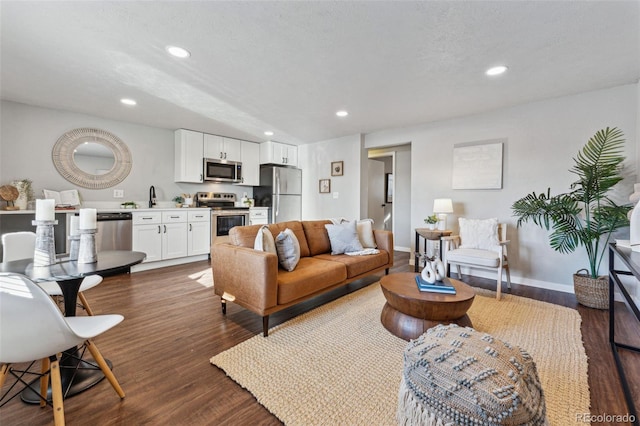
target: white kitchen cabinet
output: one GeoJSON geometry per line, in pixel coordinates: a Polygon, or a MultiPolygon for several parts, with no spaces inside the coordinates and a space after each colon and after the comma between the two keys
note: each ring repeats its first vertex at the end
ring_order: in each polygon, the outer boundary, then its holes
{"type": "Polygon", "coordinates": [[[204,145],[203,150],[205,158],[234,161],[238,162],[242,161],[241,150],[241,141],[237,139],[223,137],[218,135],[204,134],[204,145]]]}
{"type": "Polygon", "coordinates": [[[132,241],[132,250],[147,253],[144,262],[150,262],[157,261],[162,259],[162,232],[161,213],[159,212],[139,213],[133,212],[132,241]]]}
{"type": "Polygon", "coordinates": [[[241,141],[242,176],[242,182],[236,185],[251,186],[259,186],[260,184],[259,180],[260,176],[260,144],[246,141],[241,141]]]}
{"type": "Polygon", "coordinates": [[[260,164],[276,164],[293,166],[297,166],[298,157],[297,152],[297,147],[295,146],[272,141],[268,141],[260,144],[260,164]]]}
{"type": "Polygon", "coordinates": [[[188,235],[187,239],[188,243],[188,255],[210,254],[211,224],[211,212],[207,209],[203,211],[188,211],[188,235]]]}
{"type": "Polygon", "coordinates": [[[187,211],[167,211],[162,213],[162,259],[170,259],[182,257],[186,257],[188,253],[187,215],[187,211]]]}
{"type": "Polygon", "coordinates": [[[265,224],[265,225],[269,223],[268,208],[266,207],[253,207],[249,209],[249,225],[265,224]]]}
{"type": "Polygon", "coordinates": [[[203,133],[184,129],[175,130],[175,150],[174,181],[179,182],[203,183],[203,145],[204,137],[203,133]]]}

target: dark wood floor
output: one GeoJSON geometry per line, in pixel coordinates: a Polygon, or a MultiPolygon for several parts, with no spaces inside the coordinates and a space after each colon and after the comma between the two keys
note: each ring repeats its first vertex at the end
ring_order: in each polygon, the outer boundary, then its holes
{"type": "MultiPolygon", "coordinates": [[[[268,412],[247,392],[209,363],[209,358],[261,332],[261,318],[230,303],[226,319],[221,315],[219,299],[212,290],[199,283],[198,279],[209,270],[209,262],[191,264],[105,278],[103,284],[85,293],[95,313],[119,313],[125,316],[124,322],[96,339],[96,343],[105,356],[113,362],[115,373],[126,393],[126,398],[121,401],[108,383],[103,381],[90,390],[65,401],[66,420],[68,425],[139,425],[143,424],[200,425],[276,425],[281,423],[268,412]]],[[[625,414],[627,410],[613,359],[608,344],[608,312],[578,306],[573,295],[521,286],[513,284],[512,293],[578,309],[582,317],[582,332],[589,363],[589,379],[592,414],[625,414]]],[[[16,398],[0,409],[0,425],[43,425],[52,423],[52,409],[25,404],[16,398]]],[[[271,321],[273,325],[376,281],[378,277],[374,276],[349,285],[309,302],[274,315],[271,321]]],[[[635,380],[636,405],[640,407],[640,355],[624,354],[628,377],[635,380]]],[[[630,320],[621,321],[620,336],[639,340],[640,328],[630,320]]],[[[394,272],[411,271],[408,253],[396,253],[394,272]]],[[[474,286],[492,288],[491,280],[463,277],[474,286]]],[[[574,424],[573,419],[567,419],[567,424],[574,424]]]]}

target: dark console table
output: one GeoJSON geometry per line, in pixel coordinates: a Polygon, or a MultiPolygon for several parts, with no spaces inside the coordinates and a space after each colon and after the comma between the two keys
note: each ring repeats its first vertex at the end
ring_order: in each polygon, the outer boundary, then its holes
{"type": "MultiPolygon", "coordinates": [[[[620,349],[634,352],[640,355],[640,348],[635,346],[617,342],[615,336],[615,302],[614,297],[616,287],[624,299],[624,302],[635,317],[636,321],[640,322],[640,311],[634,302],[625,285],[620,279],[619,275],[626,275],[633,276],[640,281],[640,252],[633,252],[630,248],[618,247],[612,242],[609,247],[609,340],[616,364],[629,410],[629,414],[633,416],[633,424],[637,426],[640,425],[634,401],[619,353],[620,349]],[[615,269],[615,260],[621,261],[629,271],[615,269]]],[[[637,380],[637,378],[632,378],[632,380],[637,380]]]]}

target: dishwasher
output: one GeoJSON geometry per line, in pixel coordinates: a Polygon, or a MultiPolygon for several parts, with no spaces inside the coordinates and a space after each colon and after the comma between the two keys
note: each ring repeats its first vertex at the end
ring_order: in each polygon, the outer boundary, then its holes
{"type": "Polygon", "coordinates": [[[110,250],[132,250],[132,214],[127,212],[103,212],[97,214],[96,252],[110,250]]]}

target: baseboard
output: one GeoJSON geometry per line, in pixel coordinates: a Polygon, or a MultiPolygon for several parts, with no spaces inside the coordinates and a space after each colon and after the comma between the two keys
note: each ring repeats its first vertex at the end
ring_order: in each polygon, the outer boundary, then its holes
{"type": "Polygon", "coordinates": [[[165,267],[195,262],[208,259],[209,255],[205,254],[203,255],[191,256],[158,261],[142,263],[131,267],[131,273],[138,272],[165,267]]]}
{"type": "Polygon", "coordinates": [[[394,251],[405,252],[412,252],[412,249],[408,247],[394,246],[394,251]]]}

